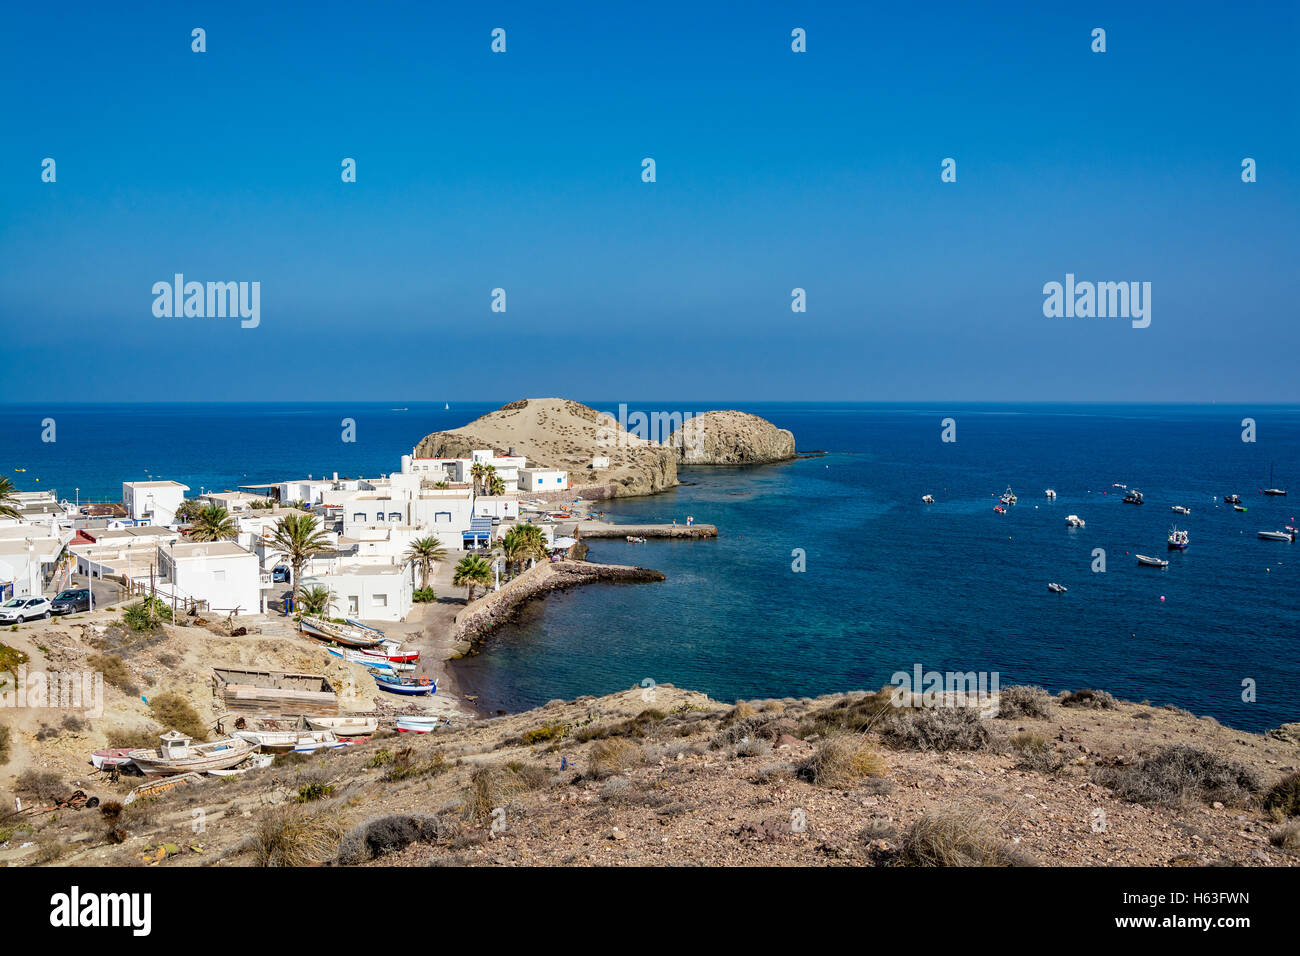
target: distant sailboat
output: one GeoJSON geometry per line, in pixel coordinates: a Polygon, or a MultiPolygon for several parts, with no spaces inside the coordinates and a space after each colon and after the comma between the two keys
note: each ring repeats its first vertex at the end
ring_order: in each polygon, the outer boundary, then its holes
{"type": "Polygon", "coordinates": [[[1263,494],[1271,496],[1287,496],[1287,490],[1274,487],[1273,466],[1271,462],[1270,467],[1270,472],[1269,487],[1263,490],[1263,494]]]}
{"type": "Polygon", "coordinates": [[[444,404],[444,409],[447,410],[449,410],[449,404],[447,403],[444,404]]]}

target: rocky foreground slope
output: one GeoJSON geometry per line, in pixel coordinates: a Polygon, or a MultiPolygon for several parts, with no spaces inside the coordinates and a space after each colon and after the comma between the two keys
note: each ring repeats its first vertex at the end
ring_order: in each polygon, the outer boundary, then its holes
{"type": "Polygon", "coordinates": [[[103,801],[100,806],[8,823],[9,864],[161,865],[773,865],[1297,865],[1300,749],[1292,733],[1264,736],[1243,733],[1175,709],[1115,702],[1097,691],[1051,697],[1036,689],[1004,689],[1002,716],[988,720],[971,711],[894,709],[882,696],[862,693],[726,705],[662,684],[565,702],[415,738],[389,736],[321,756],[278,758],[271,767],[229,780],[208,780],[139,805],[117,806],[130,782],[87,776],[81,785],[103,801]]]}

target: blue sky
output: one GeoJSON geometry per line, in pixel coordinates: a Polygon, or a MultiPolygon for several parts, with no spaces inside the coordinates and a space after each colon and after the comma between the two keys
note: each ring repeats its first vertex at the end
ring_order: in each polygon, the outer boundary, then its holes
{"type": "Polygon", "coordinates": [[[313,4],[266,10],[262,4],[7,6],[0,16],[0,331],[9,347],[0,401],[499,399],[555,393],[690,400],[1299,401],[1300,144],[1295,96],[1300,20],[1296,4],[991,4],[863,5],[742,2],[677,4],[313,4]],[[1123,319],[1045,319],[1042,286],[1070,271],[1083,280],[1152,282],[1152,326],[1135,330],[1123,319]],[[261,282],[261,325],[250,330],[229,319],[155,318],[151,286],[179,272],[197,280],[261,282]],[[790,312],[791,288],[807,289],[808,313],[790,312]],[[489,52],[492,28],[507,29],[507,54],[489,52]],[[792,28],[807,29],[808,53],[790,52],[792,28]],[[957,159],[957,183],[940,183],[942,158],[957,159]],[[342,158],[358,160],[358,182],[340,182],[342,158]],[[506,288],[508,312],[489,311],[492,288],[506,288]],[[208,52],[190,52],[191,28],[206,29],[208,52]],[[1092,28],[1107,29],[1107,53],[1090,52],[1092,28]],[[56,158],[57,183],[40,182],[42,158],[56,158]],[[658,182],[641,183],[641,159],[656,159],[658,182]],[[1259,182],[1241,182],[1240,162],[1256,159],[1259,182]]]}

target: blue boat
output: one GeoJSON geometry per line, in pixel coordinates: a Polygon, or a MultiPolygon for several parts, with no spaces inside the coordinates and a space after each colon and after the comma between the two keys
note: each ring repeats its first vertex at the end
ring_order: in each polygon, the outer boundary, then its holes
{"type": "Polygon", "coordinates": [[[388,677],[377,673],[373,676],[380,689],[390,693],[410,696],[431,695],[435,694],[437,690],[437,681],[426,677],[416,678],[388,677]]]}
{"type": "Polygon", "coordinates": [[[354,627],[359,628],[379,638],[384,638],[384,632],[376,628],[365,625],[358,621],[351,619],[345,619],[348,624],[354,627]]]}
{"type": "Polygon", "coordinates": [[[393,664],[381,658],[369,657],[356,651],[339,649],[331,647],[326,649],[330,655],[340,658],[349,662],[358,664],[370,671],[380,673],[390,677],[396,677],[397,673],[393,664]]]}

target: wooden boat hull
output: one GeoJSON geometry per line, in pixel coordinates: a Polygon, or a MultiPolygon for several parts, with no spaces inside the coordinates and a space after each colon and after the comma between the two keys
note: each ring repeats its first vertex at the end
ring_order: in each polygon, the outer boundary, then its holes
{"type": "Polygon", "coordinates": [[[377,732],[379,724],[376,718],[321,717],[307,717],[307,723],[313,730],[330,731],[340,737],[363,737],[370,736],[377,732]]]}
{"type": "Polygon", "coordinates": [[[204,751],[185,757],[164,757],[158,751],[150,749],[130,751],[131,760],[146,776],[164,776],[189,773],[206,773],[216,769],[225,769],[235,766],[251,754],[255,748],[249,741],[236,738],[227,738],[219,749],[212,745],[200,745],[204,751]]]}
{"type": "Polygon", "coordinates": [[[368,629],[345,625],[340,625],[304,615],[299,622],[302,632],[314,637],[349,647],[360,648],[376,646],[384,641],[383,635],[368,629]]]}

